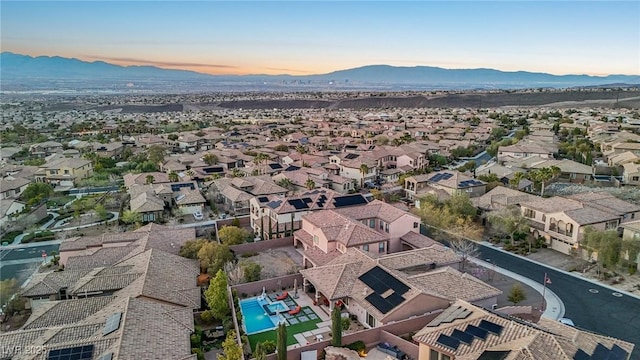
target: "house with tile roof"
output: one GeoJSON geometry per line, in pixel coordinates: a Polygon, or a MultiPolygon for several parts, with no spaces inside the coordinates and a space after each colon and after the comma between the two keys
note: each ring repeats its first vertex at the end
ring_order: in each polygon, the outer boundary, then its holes
{"type": "Polygon", "coordinates": [[[119,233],[107,233],[96,236],[86,236],[67,239],[60,244],[59,248],[60,264],[68,266],[67,261],[75,257],[71,265],[84,258],[83,263],[87,263],[86,259],[92,259],[84,255],[94,255],[99,251],[110,251],[115,253],[105,253],[104,258],[95,256],[98,265],[107,263],[114,264],[121,260],[138,246],[143,246],[143,250],[156,249],[176,255],[185,242],[196,238],[195,228],[175,228],[154,223],[150,223],[134,231],[119,233]],[[119,252],[116,248],[128,246],[128,248],[119,252]]]}
{"type": "Polygon", "coordinates": [[[588,192],[563,197],[557,196],[546,198],[535,198],[529,201],[520,203],[522,214],[529,219],[534,238],[543,237],[549,246],[555,250],[568,254],[578,249],[586,227],[591,227],[597,230],[617,230],[621,224],[640,218],[640,206],[618,199],[606,192],[588,192]]]}
{"type": "Polygon", "coordinates": [[[589,332],[549,319],[543,318],[536,324],[528,322],[495,312],[461,299],[456,301],[412,337],[419,345],[419,358],[431,360],[479,360],[490,359],[513,360],[602,359],[629,359],[635,345],[621,340],[589,332]]]}
{"type": "Polygon", "coordinates": [[[497,157],[500,162],[509,160],[510,159],[523,159],[528,157],[537,155],[543,158],[553,159],[553,154],[558,151],[554,146],[550,146],[547,144],[541,145],[537,143],[527,143],[522,142],[512,145],[499,147],[497,157]]]}
{"type": "Polygon", "coordinates": [[[356,247],[364,251],[379,255],[401,251],[403,247],[403,237],[413,232],[416,237],[420,237],[419,230],[420,218],[377,199],[363,206],[344,207],[331,210],[321,210],[302,216],[302,228],[294,232],[294,246],[302,248],[304,266],[322,266],[327,260],[346,252],[350,247],[356,247]]]}
{"type": "Polygon", "coordinates": [[[75,358],[92,359],[196,359],[196,355],[191,353],[190,335],[194,332],[193,311],[201,306],[201,290],[196,285],[196,279],[199,272],[199,262],[153,249],[148,249],[110,266],[81,270],[69,270],[35,275],[23,292],[35,306],[30,317],[21,329],[0,334],[0,343],[13,345],[2,354],[13,359],[56,359],[65,354],[75,354],[75,358]],[[19,349],[27,346],[42,348],[40,352],[20,352],[19,349]]]}
{"type": "Polygon", "coordinates": [[[303,286],[315,293],[316,302],[333,308],[337,302],[343,304],[347,311],[368,327],[375,327],[448,307],[450,302],[460,298],[489,307],[496,303],[501,291],[467,274],[462,274],[456,268],[461,259],[454,252],[438,243],[434,243],[428,247],[392,254],[378,256],[356,248],[352,248],[322,266],[305,269],[300,271],[304,277],[303,286]]]}
{"type": "Polygon", "coordinates": [[[37,182],[46,182],[51,184],[54,186],[69,187],[73,187],[77,181],[83,180],[93,175],[93,166],[91,161],[83,159],[65,158],[60,158],[48,162],[41,166],[35,176],[37,182]]]}
{"type": "Polygon", "coordinates": [[[486,191],[486,183],[480,180],[474,179],[456,170],[444,170],[438,172],[412,176],[405,178],[404,189],[408,199],[415,200],[422,196],[429,194],[434,194],[439,190],[443,191],[450,195],[463,192],[468,194],[471,198],[483,195],[486,191]]]}
{"type": "Polygon", "coordinates": [[[19,197],[32,181],[24,178],[18,177],[7,176],[7,177],[0,179],[0,199],[15,199],[19,197]]]}
{"type": "Polygon", "coordinates": [[[368,203],[365,197],[361,194],[350,194],[344,195],[328,189],[320,189],[308,190],[298,195],[285,197],[273,195],[254,197],[250,199],[250,212],[251,226],[256,234],[263,239],[269,239],[281,236],[291,236],[293,232],[302,227],[302,217],[312,212],[329,209],[335,209],[354,206],[362,206],[368,203]]]}
{"type": "Polygon", "coordinates": [[[277,195],[283,197],[289,190],[276,184],[269,175],[262,175],[260,176],[255,176],[232,178],[224,178],[213,180],[209,187],[209,191],[213,200],[225,210],[237,215],[245,215],[250,213],[250,208],[249,201],[253,198],[259,196],[277,195]]]}

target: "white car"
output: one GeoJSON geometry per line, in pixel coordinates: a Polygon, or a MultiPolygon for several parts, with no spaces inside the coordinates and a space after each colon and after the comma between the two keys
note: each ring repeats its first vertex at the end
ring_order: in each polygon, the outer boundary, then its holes
{"type": "Polygon", "coordinates": [[[575,327],[575,326],[574,322],[571,319],[567,318],[560,318],[558,321],[563,324],[570,326],[575,327]]]}
{"type": "Polygon", "coordinates": [[[203,216],[202,212],[198,211],[197,211],[193,213],[193,216],[195,220],[199,221],[203,220],[204,217],[203,216]]]}

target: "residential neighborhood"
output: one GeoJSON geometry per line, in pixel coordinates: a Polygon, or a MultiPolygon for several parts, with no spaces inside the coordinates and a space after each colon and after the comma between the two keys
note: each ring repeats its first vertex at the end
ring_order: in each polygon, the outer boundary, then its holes
{"type": "MultiPolygon", "coordinates": [[[[211,359],[235,351],[247,359],[279,359],[277,350],[289,359],[348,359],[356,357],[441,360],[476,359],[638,359],[638,333],[625,315],[592,320],[582,307],[615,306],[637,313],[640,309],[575,298],[613,292],[612,301],[640,298],[640,112],[622,107],[544,106],[453,108],[228,108],[201,105],[212,98],[252,102],[281,97],[313,98],[314,94],[143,95],[86,98],[82,107],[67,97],[4,103],[0,135],[0,271],[2,286],[0,337],[2,359],[66,359],[69,352],[81,359],[211,359]],[[189,110],[156,113],[151,104],[191,101],[189,110]],[[130,105],[148,104],[146,112],[114,111],[130,105]],[[579,284],[591,290],[566,298],[569,287],[579,284]]],[[[374,93],[354,93],[347,96],[372,97],[374,93]]]]}

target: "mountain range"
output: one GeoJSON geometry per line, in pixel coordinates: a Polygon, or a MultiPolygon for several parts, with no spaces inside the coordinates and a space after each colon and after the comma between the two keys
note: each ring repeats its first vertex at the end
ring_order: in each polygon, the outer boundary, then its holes
{"type": "Polygon", "coordinates": [[[600,76],[578,75],[558,75],[523,71],[509,72],[492,69],[448,69],[427,66],[403,67],[384,65],[371,65],[323,74],[297,76],[291,75],[213,75],[184,70],[165,69],[152,66],[120,66],[101,61],[88,62],[72,58],[40,56],[32,57],[3,51],[0,55],[0,83],[4,90],[44,89],[54,87],[70,89],[112,89],[141,87],[151,91],[165,89],[220,90],[231,89],[235,90],[306,89],[384,89],[388,90],[455,89],[508,89],[521,88],[595,86],[611,84],[640,84],[640,75],[618,75],[600,76]]]}

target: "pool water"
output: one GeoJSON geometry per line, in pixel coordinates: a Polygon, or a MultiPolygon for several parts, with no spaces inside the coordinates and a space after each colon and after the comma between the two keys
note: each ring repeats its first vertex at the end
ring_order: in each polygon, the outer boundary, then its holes
{"type": "MultiPolygon", "coordinates": [[[[262,305],[268,303],[265,301],[261,302],[256,298],[251,298],[240,301],[240,306],[245,326],[246,333],[251,334],[273,329],[276,327],[277,319],[275,316],[273,320],[266,314],[262,305]]],[[[283,304],[276,303],[269,305],[270,310],[272,306],[283,306],[283,304]]],[[[275,313],[275,308],[272,309],[275,313]]]]}
{"type": "Polygon", "coordinates": [[[274,302],[276,303],[269,304],[268,307],[271,311],[276,312],[280,311],[281,312],[285,310],[289,311],[288,310],[288,307],[282,302],[274,302]]]}

